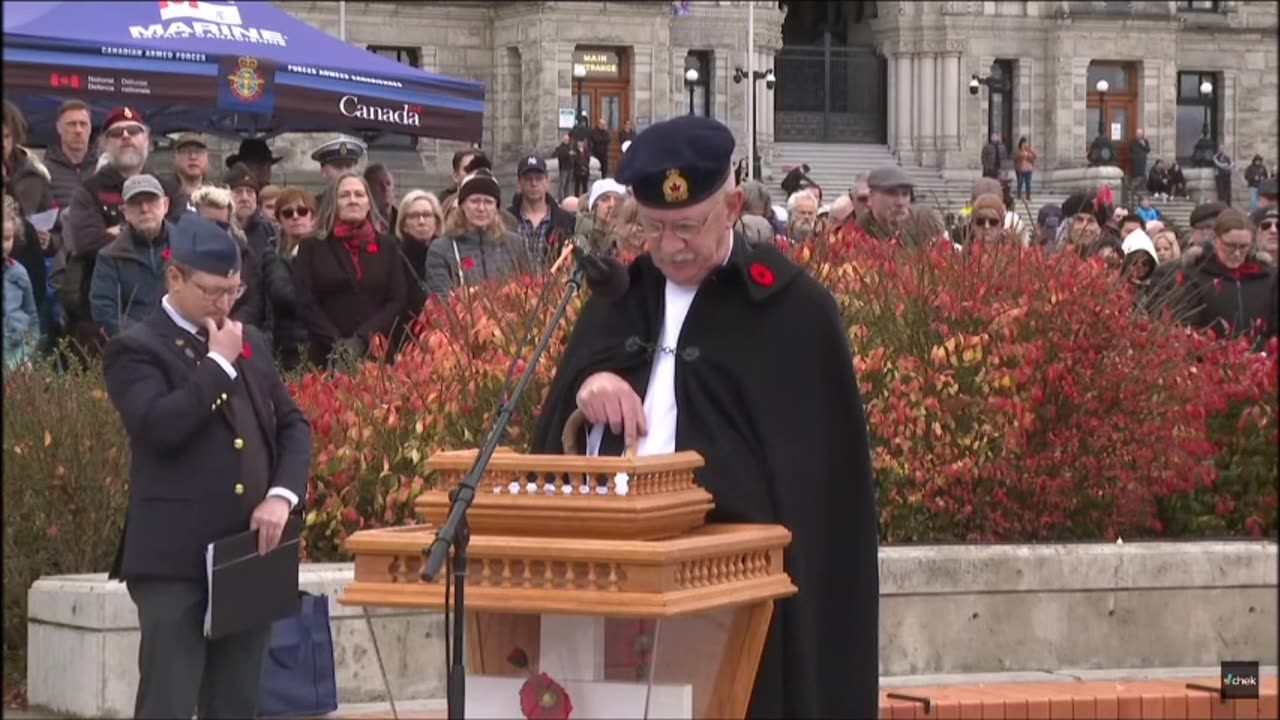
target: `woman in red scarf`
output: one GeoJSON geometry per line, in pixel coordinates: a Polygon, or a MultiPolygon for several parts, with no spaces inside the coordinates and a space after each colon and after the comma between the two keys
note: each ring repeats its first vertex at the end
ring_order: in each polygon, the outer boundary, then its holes
{"type": "Polygon", "coordinates": [[[386,225],[373,204],[370,188],[362,176],[354,172],[346,172],[336,178],[324,193],[315,224],[317,241],[304,243],[299,248],[294,267],[298,314],[309,332],[311,361],[321,366],[343,356],[362,359],[376,337],[389,338],[403,314],[406,301],[405,279],[395,239],[379,233],[377,229],[386,225]]]}

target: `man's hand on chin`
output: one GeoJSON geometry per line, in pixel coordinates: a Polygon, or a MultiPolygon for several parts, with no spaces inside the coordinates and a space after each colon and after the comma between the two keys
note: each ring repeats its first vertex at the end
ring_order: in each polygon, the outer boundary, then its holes
{"type": "Polygon", "coordinates": [[[281,538],[284,526],[288,517],[291,507],[288,500],[277,495],[269,495],[255,508],[250,521],[250,530],[258,530],[258,551],[260,555],[265,555],[277,546],[281,538]]]}

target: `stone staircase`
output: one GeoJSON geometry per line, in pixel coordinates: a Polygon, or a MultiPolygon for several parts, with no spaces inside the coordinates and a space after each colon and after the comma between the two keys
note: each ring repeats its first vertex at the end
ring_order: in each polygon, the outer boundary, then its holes
{"type": "MultiPolygon", "coordinates": [[[[902,164],[886,145],[853,144],[779,143],[775,147],[775,161],[772,167],[765,167],[763,178],[776,204],[785,205],[786,196],[779,185],[788,168],[805,163],[810,165],[810,177],[823,188],[825,198],[829,201],[839,193],[849,191],[857,175],[885,165],[900,165],[915,182],[918,203],[937,210],[942,214],[957,213],[968,204],[972,189],[972,181],[945,180],[937,171],[910,164],[902,164]]],[[[1048,204],[1061,205],[1069,195],[1064,192],[1037,193],[1033,191],[1031,203],[1015,202],[1016,208],[1026,222],[1034,223],[1040,208],[1048,204]]],[[[1190,200],[1176,200],[1154,204],[1168,220],[1186,229],[1189,217],[1197,202],[1190,200]]]]}

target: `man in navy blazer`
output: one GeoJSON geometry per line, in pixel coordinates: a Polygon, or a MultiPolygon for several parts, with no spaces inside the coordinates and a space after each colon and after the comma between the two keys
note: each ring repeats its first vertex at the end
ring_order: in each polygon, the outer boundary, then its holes
{"type": "Polygon", "coordinates": [[[240,275],[240,252],[233,237],[213,223],[188,214],[174,228],[164,274],[167,290],[158,312],[109,341],[103,358],[107,391],[125,426],[132,451],[127,520],[112,576],[125,581],[138,610],[141,636],[135,717],[254,717],[262,664],[270,625],[211,641],[202,635],[208,588],[204,557],[207,544],[247,530],[258,530],[259,552],[265,553],[278,545],[287,517],[301,511],[310,471],[310,426],[293,401],[273,363],[270,345],[257,330],[229,319],[230,308],[244,291],[240,275]]]}

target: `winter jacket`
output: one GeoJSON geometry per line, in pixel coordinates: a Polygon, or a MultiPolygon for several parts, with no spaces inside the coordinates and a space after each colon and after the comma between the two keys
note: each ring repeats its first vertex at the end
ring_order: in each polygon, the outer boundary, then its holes
{"type": "Polygon", "coordinates": [[[290,257],[282,257],[273,243],[266,251],[262,259],[262,276],[266,301],[271,318],[273,349],[283,369],[296,369],[307,356],[308,332],[298,314],[293,262],[297,252],[296,248],[290,257]]]}
{"type": "Polygon", "coordinates": [[[1179,262],[1162,265],[1159,269],[1163,287],[1157,290],[1172,302],[1179,317],[1195,328],[1212,330],[1218,336],[1238,337],[1244,335],[1261,339],[1275,335],[1277,330],[1272,318],[1275,302],[1275,269],[1267,255],[1255,254],[1235,269],[1225,267],[1210,244],[1190,247],[1179,262]]]}
{"type": "Polygon", "coordinates": [[[1269,172],[1265,164],[1259,163],[1251,163],[1245,171],[1245,179],[1249,188],[1258,187],[1262,181],[1269,177],[1269,172]]]}
{"type": "Polygon", "coordinates": [[[172,226],[166,220],[156,241],[147,241],[133,227],[126,225],[118,237],[99,253],[94,267],[89,294],[91,315],[94,323],[112,337],[137,322],[144,320],[160,307],[161,300],[166,291],[164,268],[172,226]]]}
{"type": "Polygon", "coordinates": [[[72,195],[94,174],[98,157],[91,152],[87,153],[82,161],[78,164],[71,161],[63,152],[60,145],[53,145],[46,150],[43,161],[50,175],[50,188],[53,200],[60,208],[70,207],[72,195]]]}
{"type": "Polygon", "coordinates": [[[520,246],[518,237],[509,232],[498,241],[482,240],[475,231],[470,231],[456,238],[442,237],[433,242],[428,250],[426,260],[427,285],[430,293],[437,296],[444,295],[463,284],[472,286],[484,281],[502,279],[527,271],[529,266],[527,254],[520,246]]]}
{"type": "Polygon", "coordinates": [[[49,170],[34,154],[22,147],[16,146],[7,162],[6,183],[17,200],[24,215],[30,215],[50,209],[54,205],[51,191],[49,170]]]}
{"type": "Polygon", "coordinates": [[[31,283],[24,266],[12,258],[5,258],[3,274],[4,280],[4,336],[3,347],[5,368],[8,369],[24,362],[29,358],[39,334],[39,319],[31,283]]]}

